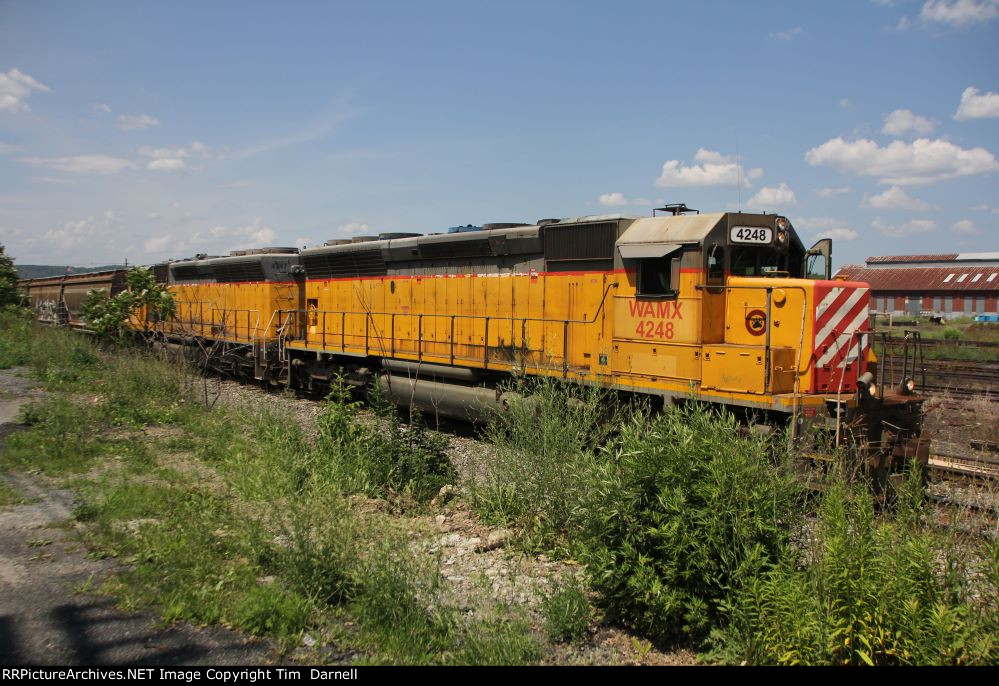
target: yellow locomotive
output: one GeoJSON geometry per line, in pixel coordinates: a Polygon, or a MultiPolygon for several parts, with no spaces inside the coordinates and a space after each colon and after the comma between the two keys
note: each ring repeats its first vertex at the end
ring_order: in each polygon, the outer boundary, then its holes
{"type": "Polygon", "coordinates": [[[172,343],[198,344],[209,367],[307,391],[321,391],[339,375],[361,387],[377,382],[392,399],[444,416],[472,419],[511,400],[505,381],[520,376],[544,376],[677,402],[691,398],[732,408],[771,424],[787,424],[796,438],[807,424],[859,449],[883,475],[906,459],[928,460],[929,444],[921,435],[922,399],[909,383],[893,390],[878,382],[868,325],[869,291],[867,284],[830,280],[830,241],[806,249],[786,216],[732,212],[702,214],[673,204],[660,216],[637,218],[608,215],[467,227],[448,234],[388,234],[305,249],[274,248],[184,260],[158,266],[178,301],[177,317],[156,326],[172,343]],[[825,260],[814,279],[808,263],[825,260]]]}

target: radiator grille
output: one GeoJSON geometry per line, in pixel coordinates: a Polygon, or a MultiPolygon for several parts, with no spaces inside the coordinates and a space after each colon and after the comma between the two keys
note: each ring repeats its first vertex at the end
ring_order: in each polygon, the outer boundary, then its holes
{"type": "Polygon", "coordinates": [[[603,222],[601,223],[565,225],[549,225],[544,227],[544,253],[546,261],[609,260],[613,260],[615,243],[617,236],[617,222],[603,222]]]}

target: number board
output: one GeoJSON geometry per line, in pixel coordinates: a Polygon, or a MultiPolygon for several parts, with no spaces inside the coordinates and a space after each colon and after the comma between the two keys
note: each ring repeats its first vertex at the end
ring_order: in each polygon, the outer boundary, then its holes
{"type": "Polygon", "coordinates": [[[772,242],[773,234],[773,229],[765,227],[741,227],[737,226],[730,229],[730,242],[735,243],[764,244],[768,244],[772,242]]]}

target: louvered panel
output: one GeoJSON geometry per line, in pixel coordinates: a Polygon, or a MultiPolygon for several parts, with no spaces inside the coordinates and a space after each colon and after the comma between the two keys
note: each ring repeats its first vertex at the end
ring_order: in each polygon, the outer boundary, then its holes
{"type": "Polygon", "coordinates": [[[376,250],[329,252],[303,256],[303,261],[307,277],[311,279],[332,278],[342,278],[362,276],[382,276],[387,275],[387,268],[380,249],[376,250]]]}
{"type": "Polygon", "coordinates": [[[212,265],[212,269],[217,282],[253,282],[266,280],[260,260],[245,260],[247,261],[225,262],[216,263],[212,265]]]}

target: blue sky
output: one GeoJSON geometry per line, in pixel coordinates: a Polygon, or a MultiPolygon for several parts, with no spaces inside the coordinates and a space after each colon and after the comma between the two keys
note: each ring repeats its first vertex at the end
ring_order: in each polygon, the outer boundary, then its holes
{"type": "Polygon", "coordinates": [[[126,259],[138,263],[253,246],[319,244],[330,238],[390,231],[442,232],[447,226],[605,213],[647,216],[656,202],[682,202],[707,212],[734,209],[780,212],[789,216],[806,243],[831,234],[838,264],[877,254],[999,250],[999,0],[862,0],[838,2],[434,2],[56,2],[4,0],[0,5],[0,240],[19,263],[99,264],[126,259]]]}

